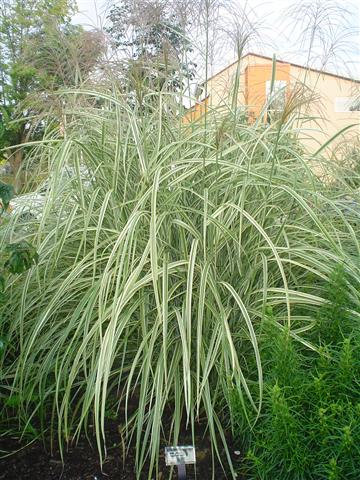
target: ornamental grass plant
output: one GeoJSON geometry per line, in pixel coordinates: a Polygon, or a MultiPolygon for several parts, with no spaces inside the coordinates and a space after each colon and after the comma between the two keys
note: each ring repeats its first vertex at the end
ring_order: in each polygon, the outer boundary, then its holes
{"type": "MultiPolygon", "coordinates": [[[[52,132],[36,147],[37,162],[52,171],[41,216],[23,221],[15,217],[2,227],[3,239],[22,239],[33,243],[39,255],[38,265],[8,285],[11,300],[2,307],[1,335],[7,337],[7,347],[1,358],[1,397],[3,418],[17,416],[19,432],[35,426],[62,446],[86,432],[89,437],[94,430],[101,460],[106,458],[106,422],[109,409],[117,414],[125,444],[135,443],[137,476],[146,468],[150,475],[157,476],[159,453],[165,443],[180,444],[186,428],[195,437],[199,423],[207,428],[215,459],[223,449],[231,471],[235,475],[227,445],[227,432],[236,394],[237,417],[251,428],[262,419],[263,408],[284,408],[282,384],[263,382],[269,359],[262,351],[265,317],[272,316],[273,339],[286,339],[289,359],[293,358],[292,349],[300,349],[303,355],[325,355],[317,336],[317,312],[327,304],[327,284],[336,265],[343,265],[352,302],[354,322],[359,320],[359,244],[357,212],[349,218],[339,206],[337,190],[317,177],[309,166],[310,159],[298,145],[291,115],[268,126],[247,123],[232,109],[219,116],[209,112],[206,119],[186,125],[178,115],[176,99],[165,93],[148,93],[140,106],[130,107],[123,95],[114,89],[109,93],[79,91],[67,93],[67,124],[64,138],[52,132]],[[78,174],[64,181],[61,172],[68,165],[78,174]]],[[[284,358],[275,365],[285,376],[290,360],[284,358]]],[[[295,432],[293,442],[297,443],[297,420],[286,414],[295,432]]],[[[315,160],[322,161],[320,152],[315,160]]]]}

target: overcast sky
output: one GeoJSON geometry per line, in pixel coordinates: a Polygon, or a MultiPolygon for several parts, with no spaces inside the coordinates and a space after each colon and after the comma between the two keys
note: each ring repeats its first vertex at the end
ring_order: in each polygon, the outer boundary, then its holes
{"type": "Polygon", "coordinates": [[[104,22],[106,15],[106,10],[107,0],[77,0],[79,12],[75,17],[74,21],[88,26],[95,27],[100,27],[104,22]]]}
{"type": "MultiPolygon", "coordinates": [[[[298,38],[301,33],[302,26],[299,24],[295,25],[288,20],[284,21],[286,11],[296,0],[232,0],[233,5],[240,10],[245,4],[251,20],[260,25],[261,41],[255,44],[250,49],[269,56],[276,52],[278,59],[304,64],[306,60],[305,52],[299,46],[298,38]]],[[[353,34],[347,38],[341,36],[343,50],[338,50],[335,64],[328,63],[325,69],[353,77],[360,78],[360,0],[338,0],[338,5],[351,11],[349,18],[348,31],[357,31],[357,34],[353,34]]],[[[117,0],[77,0],[79,11],[74,20],[88,28],[92,27],[101,28],[106,22],[106,15],[110,4],[112,4],[117,0]]],[[[212,68],[212,74],[233,61],[235,57],[234,52],[228,41],[223,40],[221,53],[215,56],[212,68]]],[[[339,17],[333,19],[333,29],[337,27],[343,20],[339,17]]],[[[333,6],[336,0],[322,0],[333,6]]],[[[310,0],[302,0],[306,2],[310,0]]]]}

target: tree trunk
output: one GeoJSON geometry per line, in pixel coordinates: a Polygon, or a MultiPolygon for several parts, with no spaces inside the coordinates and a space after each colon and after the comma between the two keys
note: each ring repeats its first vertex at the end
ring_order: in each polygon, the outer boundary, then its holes
{"type": "Polygon", "coordinates": [[[19,193],[22,187],[21,171],[21,167],[23,158],[23,150],[20,146],[14,153],[13,151],[11,155],[9,158],[9,162],[11,166],[12,172],[14,176],[14,185],[15,193],[19,193]]]}
{"type": "Polygon", "coordinates": [[[23,185],[21,169],[22,166],[24,153],[22,145],[26,140],[26,138],[23,131],[19,135],[19,139],[18,143],[19,147],[14,150],[12,150],[8,158],[9,163],[11,167],[12,173],[14,176],[14,185],[15,193],[19,193],[23,185]]]}

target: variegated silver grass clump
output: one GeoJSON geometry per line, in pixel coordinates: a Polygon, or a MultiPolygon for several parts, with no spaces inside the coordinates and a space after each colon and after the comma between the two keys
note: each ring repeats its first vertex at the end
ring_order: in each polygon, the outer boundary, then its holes
{"type": "Polygon", "coordinates": [[[350,222],[329,195],[328,188],[313,174],[296,142],[291,139],[291,120],[287,117],[279,128],[242,124],[229,120],[219,136],[217,124],[209,113],[207,121],[186,125],[166,106],[170,96],[154,95],[140,112],[129,108],[122,96],[86,92],[82,95],[97,96],[97,106],[72,111],[65,137],[43,142],[39,151],[45,160],[50,158],[53,173],[42,217],[25,224],[10,223],[6,234],[28,237],[39,251],[39,265],[11,286],[11,303],[4,308],[2,329],[7,331],[10,346],[3,360],[2,382],[6,391],[20,396],[19,415],[26,423],[39,414],[49,417],[61,443],[77,436],[94,424],[99,452],[105,459],[106,410],[116,402],[127,441],[135,441],[137,449],[136,467],[138,474],[146,465],[156,472],[159,452],[165,438],[175,445],[182,437],[185,423],[195,436],[198,420],[207,425],[215,456],[223,443],[230,466],[230,456],[226,448],[226,410],[231,388],[243,393],[244,402],[260,413],[263,384],[261,360],[257,343],[260,324],[269,307],[276,315],[278,329],[288,328],[294,338],[315,350],[317,346],[306,341],[306,332],[314,326],[313,313],[324,302],[321,287],[309,294],[309,281],[326,280],[337,262],[344,263],[355,289],[359,278],[358,256],[360,249],[356,222],[350,222]],[[76,168],[79,175],[58,187],[57,174],[66,164],[76,168]],[[92,181],[83,182],[81,172],[85,165],[92,181]],[[299,304],[307,314],[295,314],[299,304]]]}

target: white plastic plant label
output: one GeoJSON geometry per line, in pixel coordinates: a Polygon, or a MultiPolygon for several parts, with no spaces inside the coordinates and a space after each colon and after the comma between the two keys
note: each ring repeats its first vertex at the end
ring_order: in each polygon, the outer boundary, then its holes
{"type": "Polygon", "coordinates": [[[174,447],[165,447],[165,461],[167,466],[175,466],[183,464],[196,464],[195,447],[191,446],[176,446],[174,447]]]}

